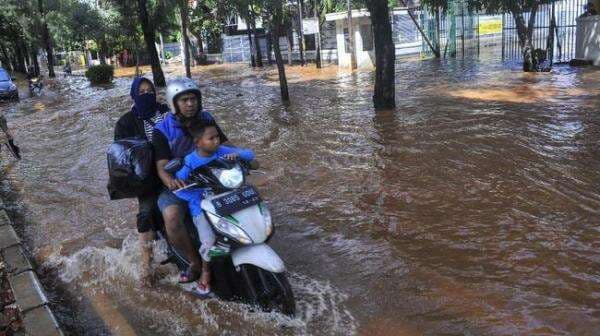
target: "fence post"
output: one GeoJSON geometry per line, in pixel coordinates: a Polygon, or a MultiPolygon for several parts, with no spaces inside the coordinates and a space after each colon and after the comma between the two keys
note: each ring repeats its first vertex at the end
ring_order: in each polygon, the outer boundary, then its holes
{"type": "Polygon", "coordinates": [[[506,15],[502,14],[502,60],[505,60],[505,33],[506,29],[505,16],[506,15]]]}

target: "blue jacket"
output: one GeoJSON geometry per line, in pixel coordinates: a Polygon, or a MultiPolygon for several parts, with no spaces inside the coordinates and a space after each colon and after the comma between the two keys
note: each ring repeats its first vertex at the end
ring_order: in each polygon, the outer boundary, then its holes
{"type": "MultiPolygon", "coordinates": [[[[161,122],[156,125],[156,127],[166,138],[169,144],[172,157],[184,157],[193,151],[195,147],[192,138],[185,133],[183,126],[172,113],[168,113],[166,117],[161,122]]],[[[214,121],[214,119],[210,113],[202,110],[198,115],[198,118],[204,121],[214,121]]]]}
{"type": "MultiPolygon", "coordinates": [[[[216,152],[212,155],[208,157],[203,157],[197,154],[195,150],[184,158],[184,166],[175,174],[176,178],[184,181],[189,178],[192,171],[211,162],[212,161],[227,154],[238,153],[241,159],[245,161],[252,161],[255,156],[253,151],[249,149],[245,149],[223,146],[219,146],[216,152]]],[[[188,202],[191,214],[194,217],[198,216],[202,214],[201,203],[205,190],[200,188],[191,188],[176,192],[175,194],[180,198],[188,202]]]]}

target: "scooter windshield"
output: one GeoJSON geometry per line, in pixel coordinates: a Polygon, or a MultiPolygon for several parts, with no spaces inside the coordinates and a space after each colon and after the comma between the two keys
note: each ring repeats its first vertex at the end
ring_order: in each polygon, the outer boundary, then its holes
{"type": "Polygon", "coordinates": [[[234,189],[238,188],[242,185],[244,180],[243,171],[240,165],[236,165],[229,169],[219,168],[213,168],[212,172],[214,175],[224,187],[230,189],[234,189]]]}

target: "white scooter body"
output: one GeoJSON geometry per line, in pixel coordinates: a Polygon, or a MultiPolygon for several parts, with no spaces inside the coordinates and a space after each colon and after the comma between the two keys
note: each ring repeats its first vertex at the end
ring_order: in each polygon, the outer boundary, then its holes
{"type": "MultiPolygon", "coordinates": [[[[234,249],[231,253],[232,262],[236,268],[241,265],[246,264],[251,264],[268,271],[276,273],[281,273],[285,271],[284,263],[274,250],[265,243],[270,233],[266,223],[266,219],[262,212],[261,208],[266,209],[264,202],[259,204],[251,206],[227,216],[230,222],[245,232],[252,242],[244,247],[234,249]]],[[[215,198],[225,196],[231,192],[205,197],[201,203],[201,207],[204,211],[220,218],[216,213],[214,206],[211,201],[215,198]]],[[[214,223],[210,220],[211,216],[207,216],[216,233],[220,234],[216,228],[214,223]]]]}

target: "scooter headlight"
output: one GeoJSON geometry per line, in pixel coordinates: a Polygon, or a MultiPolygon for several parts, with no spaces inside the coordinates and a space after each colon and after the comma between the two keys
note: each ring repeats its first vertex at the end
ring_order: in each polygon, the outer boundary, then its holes
{"type": "Polygon", "coordinates": [[[213,169],[212,171],[222,185],[226,188],[230,189],[234,189],[240,187],[244,181],[244,177],[243,172],[239,165],[229,169],[213,169]]]}
{"type": "Polygon", "coordinates": [[[252,243],[252,241],[248,235],[240,228],[234,223],[226,218],[207,212],[209,218],[212,223],[214,228],[219,232],[224,235],[228,236],[242,244],[246,245],[252,243]]]}
{"type": "Polygon", "coordinates": [[[271,235],[273,231],[272,217],[270,211],[267,206],[263,203],[260,203],[260,210],[264,220],[264,223],[267,237],[271,235]]]}

